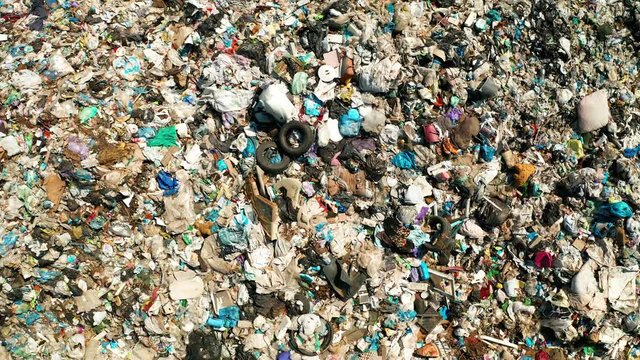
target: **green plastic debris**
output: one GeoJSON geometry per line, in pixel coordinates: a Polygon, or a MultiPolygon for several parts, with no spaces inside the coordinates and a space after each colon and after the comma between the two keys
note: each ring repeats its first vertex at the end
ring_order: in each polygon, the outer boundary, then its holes
{"type": "Polygon", "coordinates": [[[314,55],[310,52],[305,54],[299,55],[298,54],[297,59],[301,61],[304,65],[308,65],[311,60],[312,60],[313,56],[314,55]]]}
{"type": "Polygon", "coordinates": [[[192,240],[189,235],[190,234],[183,233],[182,235],[182,239],[185,244],[188,245],[192,244],[192,240]]]}
{"type": "Polygon", "coordinates": [[[491,22],[501,21],[502,19],[500,11],[496,10],[497,9],[492,9],[487,13],[487,17],[491,20],[491,22]]]}
{"type": "Polygon", "coordinates": [[[26,134],[25,133],[24,138],[25,142],[28,148],[29,153],[30,152],[32,148],[33,144],[33,135],[30,133],[26,134]]]}
{"type": "Polygon", "coordinates": [[[168,127],[160,128],[156,136],[148,141],[148,145],[154,147],[166,147],[177,146],[177,134],[175,126],[170,126],[168,127]]]}
{"type": "Polygon", "coordinates": [[[594,355],[595,354],[595,350],[594,347],[588,346],[586,347],[584,347],[583,351],[585,355],[590,356],[594,355]]]}
{"type": "Polygon", "coordinates": [[[11,104],[20,100],[21,94],[18,92],[14,90],[13,92],[12,90],[8,97],[4,103],[5,106],[7,106],[11,104]]]}
{"type": "Polygon", "coordinates": [[[304,72],[299,72],[294,75],[291,87],[291,93],[294,95],[298,95],[302,93],[306,88],[308,80],[308,75],[304,72]]]}
{"type": "Polygon", "coordinates": [[[86,123],[93,118],[98,115],[98,108],[94,106],[90,106],[92,107],[86,107],[82,109],[79,115],[80,120],[81,124],[85,124],[86,123]]]}

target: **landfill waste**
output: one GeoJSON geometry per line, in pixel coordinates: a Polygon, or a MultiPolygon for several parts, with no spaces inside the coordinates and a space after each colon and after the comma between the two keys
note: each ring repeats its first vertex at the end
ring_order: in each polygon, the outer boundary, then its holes
{"type": "Polygon", "coordinates": [[[592,1],[352,0],[319,1],[303,0],[108,0],[98,1],[0,0],[0,359],[331,359],[640,359],[640,2],[631,0],[592,1]]]}

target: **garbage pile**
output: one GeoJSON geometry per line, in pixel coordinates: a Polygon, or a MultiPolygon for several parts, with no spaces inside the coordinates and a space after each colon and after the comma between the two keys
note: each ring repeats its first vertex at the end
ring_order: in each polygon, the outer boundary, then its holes
{"type": "Polygon", "coordinates": [[[2,329],[0,359],[563,359],[640,359],[640,171],[637,164],[640,151],[640,6],[632,0],[567,1],[399,0],[276,1],[190,0],[104,1],[6,0],[0,2],[0,219],[0,304],[2,329]]]}

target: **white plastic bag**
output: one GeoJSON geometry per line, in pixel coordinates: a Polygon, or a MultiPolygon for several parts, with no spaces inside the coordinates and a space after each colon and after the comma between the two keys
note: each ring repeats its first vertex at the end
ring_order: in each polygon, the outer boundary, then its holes
{"type": "Polygon", "coordinates": [[[66,59],[66,58],[59,54],[55,54],[49,58],[49,70],[55,72],[59,78],[63,77],[69,74],[74,72],[74,68],[71,65],[66,59]]]}
{"type": "Polygon", "coordinates": [[[25,91],[39,88],[42,82],[42,80],[38,74],[30,70],[21,70],[15,73],[11,77],[11,82],[14,86],[22,91],[25,91]]]}
{"type": "Polygon", "coordinates": [[[376,93],[384,93],[397,86],[397,82],[402,66],[395,58],[386,58],[378,62],[371,64],[362,68],[359,74],[359,84],[362,91],[376,93]]]}
{"type": "Polygon", "coordinates": [[[271,84],[260,94],[259,100],[265,111],[274,117],[279,122],[285,123],[291,120],[295,119],[296,111],[295,107],[288,98],[287,95],[288,90],[284,84],[271,84]]]}
{"type": "Polygon", "coordinates": [[[215,110],[219,112],[224,112],[239,111],[249,107],[253,98],[253,91],[249,90],[236,89],[230,90],[212,89],[212,98],[210,101],[215,110]]]}

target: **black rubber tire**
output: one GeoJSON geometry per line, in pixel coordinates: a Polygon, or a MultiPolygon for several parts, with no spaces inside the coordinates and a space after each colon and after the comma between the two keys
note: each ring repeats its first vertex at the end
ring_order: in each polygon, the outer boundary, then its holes
{"type": "Polygon", "coordinates": [[[314,142],[315,141],[313,129],[308,125],[298,121],[289,121],[282,126],[277,135],[277,141],[282,151],[294,157],[297,157],[307,152],[314,142]],[[302,136],[299,146],[295,147],[290,144],[287,135],[292,131],[299,131],[302,136]]]}
{"type": "Polygon", "coordinates": [[[291,158],[286,154],[280,151],[282,159],[280,162],[273,164],[271,160],[267,155],[267,151],[272,148],[276,148],[279,149],[276,143],[272,141],[268,141],[263,143],[259,145],[256,151],[256,160],[258,164],[266,173],[275,174],[281,173],[286,170],[289,166],[291,162],[291,158]]]}
{"type": "Polygon", "coordinates": [[[293,330],[289,330],[289,345],[291,349],[303,355],[316,357],[326,351],[331,344],[333,337],[334,332],[331,323],[321,318],[326,324],[328,332],[325,336],[318,352],[309,352],[305,350],[300,349],[296,341],[296,332],[293,330]]]}

